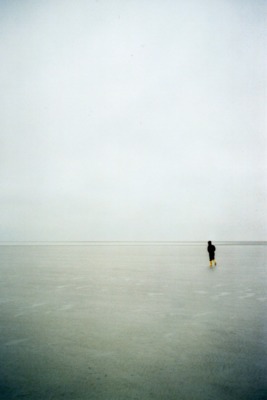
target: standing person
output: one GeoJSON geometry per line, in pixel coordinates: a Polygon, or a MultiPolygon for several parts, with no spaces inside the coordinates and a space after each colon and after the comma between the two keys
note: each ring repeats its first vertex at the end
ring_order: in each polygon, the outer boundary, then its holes
{"type": "Polygon", "coordinates": [[[211,241],[208,241],[208,245],[207,250],[209,254],[210,266],[211,268],[213,264],[213,261],[215,266],[216,266],[215,254],[216,248],[212,243],[211,241]]]}

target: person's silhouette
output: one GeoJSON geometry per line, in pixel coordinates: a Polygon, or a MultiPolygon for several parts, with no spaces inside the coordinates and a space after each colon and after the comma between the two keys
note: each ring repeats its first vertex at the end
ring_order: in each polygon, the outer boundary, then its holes
{"type": "Polygon", "coordinates": [[[208,241],[208,245],[207,250],[209,254],[210,266],[211,268],[213,264],[213,262],[216,267],[215,253],[216,249],[216,248],[212,243],[211,241],[208,241]]]}

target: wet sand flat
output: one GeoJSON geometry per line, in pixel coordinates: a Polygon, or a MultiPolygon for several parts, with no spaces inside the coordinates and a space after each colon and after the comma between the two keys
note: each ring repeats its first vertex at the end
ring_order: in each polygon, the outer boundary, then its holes
{"type": "Polygon", "coordinates": [[[0,399],[48,400],[52,399],[83,400],[124,400],[129,399],[148,400],[262,400],[267,398],[267,246],[217,246],[216,257],[219,265],[210,269],[206,246],[146,245],[133,245],[39,246],[0,246],[0,319],[0,399]]]}

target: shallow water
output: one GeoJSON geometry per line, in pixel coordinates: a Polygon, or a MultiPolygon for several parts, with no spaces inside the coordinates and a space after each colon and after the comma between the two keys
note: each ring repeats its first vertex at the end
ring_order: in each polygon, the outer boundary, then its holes
{"type": "Polygon", "coordinates": [[[56,399],[83,400],[87,399],[104,400],[148,399],[163,400],[258,400],[267,398],[267,276],[266,272],[267,246],[217,246],[216,256],[218,265],[210,270],[206,246],[148,245],[136,245],[30,246],[0,246],[0,271],[1,275],[0,308],[1,312],[0,359],[0,399],[11,399],[43,400],[56,399]]]}

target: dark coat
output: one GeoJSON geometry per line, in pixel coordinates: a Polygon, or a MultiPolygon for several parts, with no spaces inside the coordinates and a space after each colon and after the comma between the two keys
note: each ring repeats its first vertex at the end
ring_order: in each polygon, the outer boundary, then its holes
{"type": "Polygon", "coordinates": [[[215,257],[215,252],[216,248],[213,244],[209,244],[207,248],[207,252],[208,250],[210,260],[213,260],[215,257]]]}

